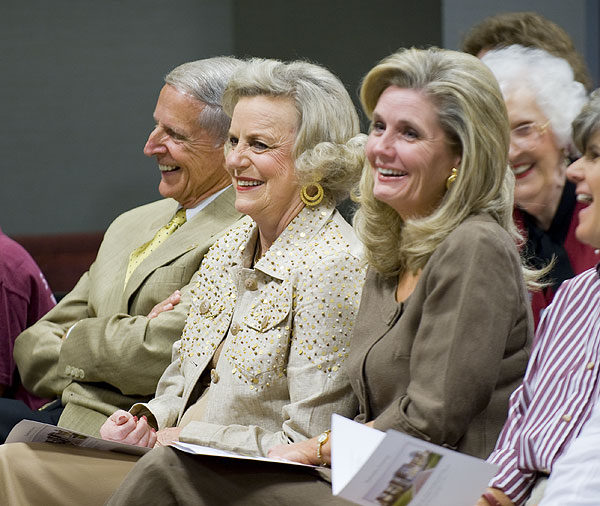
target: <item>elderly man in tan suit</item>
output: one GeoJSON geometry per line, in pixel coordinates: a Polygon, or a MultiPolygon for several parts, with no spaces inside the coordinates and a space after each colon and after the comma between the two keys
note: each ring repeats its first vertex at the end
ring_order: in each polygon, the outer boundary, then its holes
{"type": "Polygon", "coordinates": [[[155,126],[144,148],[145,155],[156,157],[161,175],[159,190],[164,199],[132,210],[118,217],[107,230],[96,260],[71,292],[42,319],[19,336],[15,346],[15,359],[24,385],[38,396],[57,399],[45,411],[32,411],[19,402],[0,399],[0,438],[4,439],[14,424],[25,418],[53,423],[96,436],[104,420],[117,409],[128,409],[133,403],[148,400],[154,393],[158,379],[171,360],[171,346],[180,336],[189,307],[188,284],[209,247],[220,233],[240,217],[233,205],[235,196],[224,168],[223,145],[228,132],[229,119],[220,106],[222,93],[231,75],[243,63],[233,58],[220,57],[188,63],[177,67],[167,75],[154,112],[155,126]],[[181,289],[181,303],[177,294],[173,300],[174,309],[156,314],[152,310],[176,289],[181,289]]]}

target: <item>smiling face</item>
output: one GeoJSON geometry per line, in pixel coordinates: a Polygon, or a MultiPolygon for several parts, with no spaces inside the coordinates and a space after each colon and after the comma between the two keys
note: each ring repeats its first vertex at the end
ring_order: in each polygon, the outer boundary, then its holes
{"type": "Polygon", "coordinates": [[[163,197],[175,198],[185,208],[191,208],[212,194],[228,185],[229,179],[224,167],[223,146],[218,146],[213,136],[208,133],[198,125],[198,117],[204,105],[199,101],[178,91],[172,85],[165,85],[161,90],[154,114],[156,125],[150,134],[144,148],[144,153],[148,156],[155,156],[161,172],[159,191],[163,197]]]}
{"type": "Polygon", "coordinates": [[[538,106],[532,93],[524,87],[509,93],[506,98],[506,102],[511,130],[511,140],[509,154],[509,161],[516,178],[515,187],[515,204],[535,217],[546,230],[552,221],[560,200],[565,181],[565,173],[564,156],[553,135],[547,118],[538,106]]]}
{"type": "Polygon", "coordinates": [[[584,155],[567,168],[567,177],[576,184],[577,201],[588,202],[589,206],[579,211],[579,224],[576,229],[576,236],[579,240],[596,248],[600,248],[600,130],[597,130],[590,138],[584,155]]]}
{"type": "Polygon", "coordinates": [[[229,140],[229,149],[226,159],[226,166],[236,190],[236,209],[252,217],[259,227],[261,236],[274,240],[282,231],[303,206],[300,197],[300,188],[295,175],[295,167],[292,155],[298,121],[298,114],[292,100],[285,98],[262,96],[240,98],[233,111],[229,140]]]}
{"type": "Polygon", "coordinates": [[[453,168],[460,164],[460,156],[454,153],[448,138],[438,121],[436,110],[429,98],[417,90],[389,86],[380,96],[373,113],[372,128],[367,142],[366,153],[374,173],[374,184],[373,191],[375,198],[389,205],[404,219],[427,216],[439,205],[446,191],[446,182],[453,168]]]}

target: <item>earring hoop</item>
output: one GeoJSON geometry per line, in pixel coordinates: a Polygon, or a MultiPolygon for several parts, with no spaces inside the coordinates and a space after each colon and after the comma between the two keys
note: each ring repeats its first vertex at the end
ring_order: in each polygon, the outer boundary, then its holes
{"type": "Polygon", "coordinates": [[[456,180],[458,175],[458,172],[456,168],[452,168],[451,173],[447,179],[446,184],[446,189],[449,190],[456,180]]]}
{"type": "Polygon", "coordinates": [[[324,190],[319,182],[315,182],[305,185],[301,188],[300,196],[303,203],[307,206],[312,207],[316,206],[322,202],[324,195],[324,190]],[[310,192],[307,190],[311,189],[311,191],[313,186],[315,190],[310,192]]]}

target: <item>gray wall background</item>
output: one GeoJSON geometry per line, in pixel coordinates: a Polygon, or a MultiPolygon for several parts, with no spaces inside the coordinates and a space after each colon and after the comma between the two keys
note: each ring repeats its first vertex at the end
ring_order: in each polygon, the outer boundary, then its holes
{"type": "Polygon", "coordinates": [[[157,199],[159,176],[155,161],[145,157],[141,151],[153,123],[152,114],[164,74],[181,62],[222,54],[250,55],[288,59],[302,57],[328,66],[341,77],[354,99],[360,79],[375,62],[399,47],[438,45],[457,49],[464,30],[487,15],[510,10],[536,10],[563,26],[574,38],[598,81],[598,2],[594,0],[422,0],[418,3],[393,0],[304,0],[299,2],[275,0],[107,0],[100,2],[89,0],[6,0],[0,8],[0,51],[2,121],[0,125],[0,147],[2,154],[2,180],[0,184],[0,225],[8,235],[39,235],[104,230],[115,216],[127,209],[157,199]]]}
{"type": "Polygon", "coordinates": [[[208,56],[231,53],[233,49],[232,4],[230,0],[123,1],[57,0],[3,1],[0,10],[1,71],[0,98],[3,112],[0,130],[0,151],[2,155],[2,180],[0,184],[0,224],[6,234],[48,234],[103,230],[122,211],[159,198],[157,190],[159,175],[155,162],[143,156],[142,149],[153,124],[153,112],[164,74],[179,63],[208,56]]]}
{"type": "Polygon", "coordinates": [[[358,91],[360,80],[376,62],[401,47],[436,45],[442,45],[442,13],[440,0],[422,0],[415,2],[392,0],[378,0],[376,4],[362,0],[304,0],[300,1],[260,0],[258,10],[255,2],[241,0],[235,3],[234,14],[234,45],[237,56],[248,56],[252,55],[286,60],[301,58],[317,62],[331,69],[346,85],[359,110],[358,91]]]}
{"type": "Polygon", "coordinates": [[[0,10],[0,34],[2,61],[0,144],[3,177],[0,186],[0,225],[8,235],[52,234],[104,230],[116,215],[125,210],[158,198],[159,174],[154,161],[143,156],[142,149],[153,123],[152,114],[164,74],[181,62],[222,54],[253,55],[286,59],[303,57],[329,66],[342,77],[353,97],[360,78],[373,63],[400,46],[431,42],[441,44],[441,5],[439,0],[424,0],[410,7],[401,7],[397,1],[381,0],[376,12],[361,0],[283,2],[279,0],[143,0],[109,0],[102,2],[87,0],[29,0],[4,2],[0,10]]]}
{"type": "Polygon", "coordinates": [[[536,11],[561,26],[572,38],[578,51],[584,56],[596,87],[600,81],[600,35],[599,31],[600,19],[600,2],[596,0],[451,0],[444,0],[442,4],[443,16],[443,43],[445,48],[458,49],[461,41],[465,34],[472,25],[491,15],[507,12],[536,11]]]}

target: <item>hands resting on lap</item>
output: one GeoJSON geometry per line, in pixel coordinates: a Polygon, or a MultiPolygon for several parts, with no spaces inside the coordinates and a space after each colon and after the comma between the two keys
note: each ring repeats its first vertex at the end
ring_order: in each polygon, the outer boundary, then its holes
{"type": "Polygon", "coordinates": [[[100,434],[103,439],[132,445],[152,448],[156,446],[166,446],[172,442],[179,440],[180,427],[172,427],[157,431],[149,424],[145,415],[139,418],[124,410],[118,410],[109,417],[100,429],[100,434]]]}
{"type": "MultiPolygon", "coordinates": [[[[276,458],[294,461],[311,465],[331,465],[331,437],[321,447],[321,462],[317,457],[317,450],[319,445],[317,437],[294,443],[278,445],[269,450],[268,455],[271,458],[276,458]]],[[[374,425],[373,420],[365,424],[370,427],[374,425]]]]}
{"type": "Polygon", "coordinates": [[[146,416],[141,417],[140,419],[128,412],[123,410],[118,410],[109,417],[100,429],[100,433],[103,439],[138,446],[153,448],[157,440],[157,433],[155,429],[149,425],[146,416]]]}

